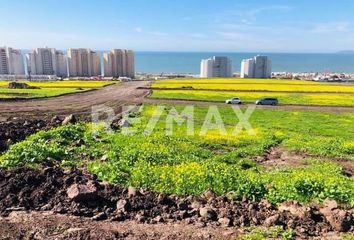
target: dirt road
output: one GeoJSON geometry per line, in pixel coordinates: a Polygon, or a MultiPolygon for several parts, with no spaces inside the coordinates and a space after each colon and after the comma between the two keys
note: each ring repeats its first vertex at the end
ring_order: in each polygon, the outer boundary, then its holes
{"type": "Polygon", "coordinates": [[[0,102],[0,118],[15,117],[23,118],[24,116],[41,117],[56,115],[63,116],[73,113],[78,115],[83,114],[90,113],[92,106],[103,104],[107,105],[116,109],[129,102],[137,102],[137,100],[142,98],[150,91],[138,88],[147,86],[150,82],[142,81],[135,81],[133,82],[127,82],[120,84],[116,84],[93,91],[67,95],[63,96],[46,99],[42,99],[18,101],[12,101],[0,102]]]}

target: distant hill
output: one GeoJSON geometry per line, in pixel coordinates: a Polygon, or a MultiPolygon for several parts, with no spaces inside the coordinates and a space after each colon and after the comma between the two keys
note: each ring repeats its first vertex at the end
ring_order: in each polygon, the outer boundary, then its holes
{"type": "Polygon", "coordinates": [[[341,54],[354,54],[354,50],[346,50],[342,51],[339,51],[336,53],[341,54]]]}

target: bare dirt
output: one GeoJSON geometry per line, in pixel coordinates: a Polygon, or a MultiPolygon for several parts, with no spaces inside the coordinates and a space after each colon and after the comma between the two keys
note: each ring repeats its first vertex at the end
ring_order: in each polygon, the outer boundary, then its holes
{"type": "Polygon", "coordinates": [[[56,115],[62,117],[70,114],[90,116],[92,106],[96,106],[102,104],[114,108],[118,113],[122,106],[131,102],[139,102],[138,100],[144,97],[149,91],[142,89],[137,89],[140,87],[147,86],[150,82],[142,81],[134,81],[132,82],[125,82],[121,84],[116,84],[101,88],[94,91],[84,92],[45,99],[23,100],[19,100],[0,102],[0,121],[6,121],[10,118],[20,118],[24,119],[35,118],[37,119],[50,118],[56,115]]]}
{"type": "Polygon", "coordinates": [[[312,159],[310,158],[324,160],[333,162],[337,164],[343,168],[343,172],[349,177],[354,177],[354,160],[335,158],[329,158],[312,155],[302,152],[293,152],[289,151],[281,145],[276,145],[278,146],[274,146],[267,151],[265,153],[263,156],[260,156],[255,159],[254,160],[258,163],[270,168],[277,168],[277,169],[286,167],[297,166],[306,166],[307,163],[306,159],[312,159]]]}
{"type": "Polygon", "coordinates": [[[12,170],[0,169],[0,236],[6,236],[10,239],[45,239],[40,236],[54,236],[48,239],[116,239],[120,238],[143,239],[228,239],[233,238],[240,232],[243,227],[254,226],[261,226],[268,227],[278,225],[295,230],[296,234],[303,239],[324,236],[329,233],[338,235],[342,232],[354,232],[354,210],[339,205],[333,201],[326,201],[325,206],[311,205],[303,206],[295,202],[287,202],[277,206],[266,201],[255,202],[244,199],[232,199],[230,195],[218,196],[209,189],[200,196],[190,196],[180,197],[153,192],[146,189],[126,188],[98,181],[84,170],[72,168],[64,170],[58,167],[46,167],[41,170],[23,168],[12,170]]]}
{"type": "Polygon", "coordinates": [[[71,239],[95,239],[99,240],[104,239],[110,240],[117,239],[174,239],[236,239],[240,232],[235,229],[222,229],[215,227],[200,227],[181,222],[179,223],[166,223],[150,224],[138,223],[135,221],[115,222],[111,221],[96,221],[85,218],[66,215],[55,214],[51,212],[14,212],[8,217],[0,218],[0,235],[5,239],[46,239],[50,240],[71,239]]]}
{"type": "Polygon", "coordinates": [[[18,120],[14,121],[0,122],[0,153],[5,151],[13,144],[23,140],[28,136],[33,134],[41,130],[46,130],[57,126],[61,124],[63,119],[58,118],[60,117],[56,117],[51,120],[47,121],[48,120],[35,120],[31,119],[27,120],[18,120]]]}

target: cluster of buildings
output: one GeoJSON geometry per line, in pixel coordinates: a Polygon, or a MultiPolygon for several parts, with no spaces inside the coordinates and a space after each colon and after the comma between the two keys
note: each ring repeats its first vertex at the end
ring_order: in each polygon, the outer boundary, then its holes
{"type": "Polygon", "coordinates": [[[109,52],[104,53],[104,68],[105,76],[112,77],[123,77],[134,78],[135,72],[135,66],[134,53],[132,50],[114,49],[109,52]]]}
{"type": "Polygon", "coordinates": [[[24,74],[25,70],[23,60],[23,58],[20,50],[5,47],[1,47],[0,50],[0,75],[20,75],[24,74]]]}
{"type": "Polygon", "coordinates": [[[67,77],[67,61],[65,56],[63,52],[52,48],[37,48],[26,55],[27,67],[29,75],[55,75],[59,77],[67,77]]]}
{"type": "MultiPolygon", "coordinates": [[[[240,73],[241,78],[271,78],[272,74],[272,63],[270,59],[266,56],[262,56],[258,55],[253,58],[247,59],[242,60],[241,65],[241,75],[240,73]]],[[[215,56],[209,59],[205,59],[201,61],[201,67],[200,78],[226,77],[233,77],[232,62],[230,58],[224,57],[217,57],[215,56]]]]}
{"type": "Polygon", "coordinates": [[[201,71],[200,76],[201,78],[222,77],[231,77],[233,76],[232,67],[232,62],[229,58],[225,57],[219,57],[215,56],[209,59],[205,59],[201,61],[201,71]]]}
{"type": "Polygon", "coordinates": [[[272,63],[270,59],[266,56],[255,56],[254,58],[246,59],[242,60],[241,65],[241,72],[240,74],[241,78],[271,78],[272,74],[272,63]]]}
{"type": "MultiPolygon", "coordinates": [[[[102,73],[101,58],[101,53],[88,49],[81,48],[77,49],[68,49],[67,54],[54,48],[37,48],[26,54],[27,73],[29,77],[42,76],[56,76],[62,78],[70,77],[71,78],[80,77],[87,78],[104,76],[105,77],[117,78],[122,77],[131,78],[135,78],[135,61],[133,50],[115,49],[105,53],[103,57],[104,70],[102,73]]],[[[7,47],[2,47],[0,50],[0,75],[17,76],[25,76],[25,63],[21,51],[7,47]]]]}
{"type": "Polygon", "coordinates": [[[68,49],[67,53],[68,69],[68,76],[71,77],[85,77],[98,76],[102,74],[101,71],[101,57],[99,53],[91,50],[92,49],[68,49]]]}

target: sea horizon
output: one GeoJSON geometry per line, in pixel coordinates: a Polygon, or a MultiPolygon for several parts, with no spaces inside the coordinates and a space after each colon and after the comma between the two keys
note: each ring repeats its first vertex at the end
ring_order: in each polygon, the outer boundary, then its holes
{"type": "MultiPolygon", "coordinates": [[[[240,70],[242,59],[246,59],[258,55],[267,55],[272,61],[272,72],[319,72],[354,73],[354,52],[350,51],[342,51],[334,53],[296,53],[274,52],[229,52],[219,51],[221,52],[207,51],[203,52],[197,51],[139,51],[135,51],[135,67],[137,73],[154,74],[188,74],[195,75],[200,73],[200,64],[201,60],[215,56],[225,56],[230,58],[233,63],[233,72],[239,72],[240,70]]],[[[100,52],[102,58],[104,52],[109,51],[110,50],[93,50],[100,52]]],[[[31,50],[21,49],[24,55],[31,50]]],[[[57,49],[65,52],[66,50],[57,49]]]]}
{"type": "Polygon", "coordinates": [[[230,58],[233,63],[233,72],[239,72],[241,67],[241,61],[244,59],[250,58],[257,55],[267,55],[272,61],[272,72],[326,72],[349,73],[354,73],[354,53],[282,53],[260,52],[175,52],[153,51],[136,51],[136,71],[146,73],[172,73],[195,74],[199,74],[200,68],[200,61],[203,59],[215,56],[225,56],[230,58]]]}

